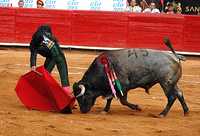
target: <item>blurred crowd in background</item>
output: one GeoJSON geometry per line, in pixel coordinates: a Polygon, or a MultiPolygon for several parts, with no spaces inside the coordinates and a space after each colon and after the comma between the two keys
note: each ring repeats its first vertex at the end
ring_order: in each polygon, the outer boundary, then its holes
{"type": "Polygon", "coordinates": [[[133,12],[142,13],[140,12],[145,13],[159,13],[176,14],[181,14],[182,12],[181,4],[180,0],[127,0],[127,7],[126,11],[133,12]]]}
{"type": "MultiPolygon", "coordinates": [[[[122,11],[140,13],[156,13],[177,14],[183,14],[200,15],[200,0],[108,0],[95,0],[91,1],[88,1],[91,2],[86,10],[104,10],[105,7],[105,3],[108,3],[107,7],[112,7],[112,6],[117,5],[122,7],[120,8],[114,8],[114,10],[111,9],[113,8],[108,9],[112,11],[122,11]],[[113,5],[112,5],[111,1],[113,1],[113,5]],[[104,8],[101,8],[101,6],[104,6],[104,8]]],[[[60,7],[56,7],[57,6],[61,6],[65,4],[65,3],[69,4],[67,8],[64,5],[64,9],[71,9],[69,10],[77,9],[82,10],[82,6],[87,4],[89,3],[87,1],[75,0],[62,0],[63,3],[58,4],[58,1],[48,0],[32,0],[32,3],[34,3],[34,8],[51,8],[60,9],[60,7]],[[54,3],[50,6],[49,3],[54,3]],[[57,4],[55,7],[55,2],[57,4]]],[[[13,7],[17,7],[21,8],[28,7],[29,9],[29,6],[27,6],[28,0],[18,0],[18,4],[14,6],[13,7]]],[[[0,3],[0,7],[3,6],[12,7],[12,6],[13,5],[5,4],[5,1],[4,4],[0,3]]]]}

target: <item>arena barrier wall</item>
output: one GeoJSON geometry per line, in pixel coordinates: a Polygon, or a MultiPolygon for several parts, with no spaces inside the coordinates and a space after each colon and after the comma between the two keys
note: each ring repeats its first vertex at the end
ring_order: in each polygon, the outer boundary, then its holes
{"type": "Polygon", "coordinates": [[[122,12],[98,11],[61,10],[39,9],[17,8],[0,8],[0,45],[28,46],[33,33],[40,24],[50,24],[54,32],[62,47],[66,48],[71,47],[69,48],[104,49],[129,48],[133,48],[137,47],[142,48],[152,48],[156,49],[167,50],[167,47],[164,45],[162,40],[164,36],[168,36],[171,40],[176,50],[182,52],[200,53],[200,16],[184,15],[155,14],[134,13],[122,12]]]}

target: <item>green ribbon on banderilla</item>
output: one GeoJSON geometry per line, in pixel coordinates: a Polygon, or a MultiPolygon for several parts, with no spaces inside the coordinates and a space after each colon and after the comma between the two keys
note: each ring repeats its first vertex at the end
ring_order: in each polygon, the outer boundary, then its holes
{"type": "Polygon", "coordinates": [[[123,92],[121,84],[118,78],[117,77],[115,72],[113,68],[111,68],[109,64],[110,64],[106,55],[102,55],[100,58],[101,63],[104,65],[104,70],[107,76],[109,83],[110,86],[113,94],[116,99],[117,99],[116,92],[115,88],[116,90],[117,88],[117,92],[118,90],[122,96],[124,95],[123,92]]]}
{"type": "Polygon", "coordinates": [[[116,89],[117,87],[117,89],[123,97],[124,94],[123,93],[121,84],[118,78],[117,77],[115,72],[113,68],[110,73],[110,74],[113,79],[112,81],[115,87],[116,89]]]}

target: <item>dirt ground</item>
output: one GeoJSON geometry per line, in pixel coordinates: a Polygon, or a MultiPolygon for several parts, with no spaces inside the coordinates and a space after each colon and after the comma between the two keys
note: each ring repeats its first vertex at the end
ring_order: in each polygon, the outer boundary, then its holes
{"type": "MultiPolygon", "coordinates": [[[[200,136],[200,61],[200,57],[195,57],[187,56],[187,61],[183,62],[183,75],[179,83],[180,88],[183,90],[186,101],[190,109],[190,114],[186,117],[183,116],[183,112],[180,104],[177,100],[166,118],[156,118],[152,116],[160,113],[163,109],[166,103],[166,99],[159,85],[153,87],[150,91],[150,95],[146,94],[143,89],[136,89],[129,92],[129,101],[140,105],[143,111],[134,111],[122,105],[116,100],[113,101],[110,112],[107,114],[102,114],[102,110],[105,104],[105,100],[98,98],[96,103],[91,112],[87,114],[81,114],[78,107],[73,110],[73,114],[62,114],[50,112],[44,112],[33,110],[27,110],[18,99],[14,90],[19,77],[29,71],[29,51],[24,48],[0,48],[0,136],[68,136],[66,135],[75,136],[143,136],[200,136]]],[[[69,77],[71,85],[76,81],[78,81],[82,76],[95,56],[100,53],[96,51],[89,51],[65,50],[65,54],[67,58],[69,69],[69,77]]],[[[38,58],[38,65],[43,64],[44,59],[41,57],[38,58]]],[[[59,80],[56,68],[52,74],[58,80],[59,80]]]]}

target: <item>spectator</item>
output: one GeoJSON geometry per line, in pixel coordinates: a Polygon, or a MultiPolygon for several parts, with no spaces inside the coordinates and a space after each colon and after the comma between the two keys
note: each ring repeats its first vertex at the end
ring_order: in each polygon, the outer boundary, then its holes
{"type": "Polygon", "coordinates": [[[140,3],[140,5],[142,9],[142,11],[147,8],[149,8],[149,6],[147,2],[145,1],[147,0],[141,0],[140,3]]]}
{"type": "Polygon", "coordinates": [[[144,13],[160,13],[160,10],[156,7],[156,3],[155,2],[151,2],[149,8],[144,9],[143,12],[144,13]]]}
{"type": "Polygon", "coordinates": [[[43,8],[44,7],[44,3],[43,0],[37,0],[37,8],[43,8]]]}
{"type": "Polygon", "coordinates": [[[172,2],[168,2],[165,8],[165,12],[168,14],[174,14],[175,12],[174,11],[174,7],[172,2]]]}
{"type": "Polygon", "coordinates": [[[128,6],[126,10],[130,12],[135,12],[139,13],[143,10],[142,9],[138,4],[136,1],[137,0],[131,0],[128,2],[128,6]]]}
{"type": "Polygon", "coordinates": [[[19,8],[23,8],[24,6],[24,0],[19,0],[18,2],[18,6],[19,8]]]}
{"type": "Polygon", "coordinates": [[[181,14],[182,12],[181,3],[179,2],[174,2],[174,9],[176,14],[181,14]]]}

